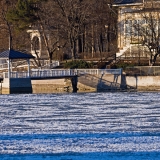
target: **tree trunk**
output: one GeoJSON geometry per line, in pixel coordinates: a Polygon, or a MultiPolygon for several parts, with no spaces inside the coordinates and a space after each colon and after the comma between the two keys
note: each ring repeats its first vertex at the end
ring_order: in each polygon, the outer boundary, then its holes
{"type": "Polygon", "coordinates": [[[42,24],[40,24],[40,26],[41,28],[44,41],[47,52],[49,60],[50,63],[52,59],[51,60],[50,56],[51,58],[50,53],[51,55],[48,42],[47,38],[45,34],[44,28],[42,24]]]}
{"type": "Polygon", "coordinates": [[[158,54],[157,52],[154,56],[153,61],[153,65],[154,67],[158,54]]]}

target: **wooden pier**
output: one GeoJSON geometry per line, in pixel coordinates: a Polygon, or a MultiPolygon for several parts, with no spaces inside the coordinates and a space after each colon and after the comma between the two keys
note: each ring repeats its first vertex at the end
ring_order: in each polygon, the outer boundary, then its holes
{"type": "MultiPolygon", "coordinates": [[[[101,77],[105,75],[112,75],[114,78],[114,75],[118,75],[118,76],[122,74],[122,70],[120,69],[47,69],[43,70],[39,69],[33,69],[35,70],[31,70],[28,72],[5,72],[3,73],[3,77],[2,90],[10,90],[7,92],[12,93],[32,93],[33,82],[35,84],[33,85],[38,85],[45,86],[46,84],[46,88],[50,86],[52,88],[54,88],[55,85],[55,89],[58,85],[60,86],[66,90],[66,88],[72,90],[72,92],[77,92],[78,87],[77,86],[78,80],[79,78],[78,77],[85,75],[93,75],[99,77],[101,77]],[[41,81],[43,81],[43,83],[38,83],[41,81]],[[51,85],[51,81],[53,82],[51,85]],[[35,82],[36,80],[36,84],[35,82]]],[[[96,83],[100,83],[100,78],[98,79],[96,83]]],[[[92,81],[89,82],[92,83],[92,81]]]]}

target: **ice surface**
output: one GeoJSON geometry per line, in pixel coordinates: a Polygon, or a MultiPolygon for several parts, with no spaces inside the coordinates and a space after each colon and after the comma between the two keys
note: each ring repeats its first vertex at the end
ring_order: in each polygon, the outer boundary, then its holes
{"type": "Polygon", "coordinates": [[[142,159],[146,159],[151,156],[154,159],[160,158],[160,94],[155,92],[137,92],[135,93],[88,93],[66,94],[26,94],[0,95],[0,159],[18,159],[37,160],[37,158],[42,159],[57,159],[61,157],[61,159],[90,159],[105,159],[106,156],[111,159],[121,159],[131,159],[135,157],[142,159]]]}

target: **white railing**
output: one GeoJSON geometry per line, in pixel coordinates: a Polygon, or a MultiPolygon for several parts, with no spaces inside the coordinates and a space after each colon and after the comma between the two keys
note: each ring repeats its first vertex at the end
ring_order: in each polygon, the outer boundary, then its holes
{"type": "Polygon", "coordinates": [[[8,63],[3,63],[5,64],[0,64],[0,69],[8,69],[8,63]]]}
{"type": "Polygon", "coordinates": [[[42,66],[43,69],[47,69],[54,68],[60,65],[59,61],[54,61],[50,64],[48,63],[42,66]]]}
{"type": "Polygon", "coordinates": [[[122,73],[122,69],[47,69],[43,70],[39,69],[35,69],[31,71],[29,72],[31,73],[25,72],[10,72],[10,74],[9,76],[8,72],[4,72],[3,77],[6,78],[10,77],[11,78],[41,78],[54,77],[65,76],[63,77],[67,76],[71,76],[85,74],[97,75],[102,74],[106,74],[121,75],[122,73]]]}
{"type": "MultiPolygon", "coordinates": [[[[50,62],[47,60],[40,60],[40,62],[42,66],[42,68],[47,68],[45,69],[53,68],[59,66],[59,61],[52,61],[51,65],[50,62]]],[[[28,62],[25,60],[21,61],[13,62],[11,64],[12,67],[17,67],[18,68],[28,66],[28,62]]],[[[7,69],[8,69],[8,63],[2,63],[4,64],[0,64],[0,70],[7,69]]],[[[36,64],[34,60],[30,60],[30,66],[36,66],[36,64]]]]}
{"type": "Polygon", "coordinates": [[[65,76],[70,76],[75,75],[75,72],[73,70],[67,69],[68,70],[60,69],[56,69],[48,70],[50,69],[46,70],[35,70],[31,71],[31,77],[50,77],[65,76]]]}
{"type": "Polygon", "coordinates": [[[108,74],[121,75],[122,73],[122,69],[99,69],[99,72],[97,73],[102,74],[108,74]]]}
{"type": "MultiPolygon", "coordinates": [[[[21,67],[22,63],[24,67],[24,65],[28,65],[28,62],[25,60],[23,61],[12,62],[12,67],[16,67],[20,65],[21,67]]],[[[4,64],[0,64],[0,69],[8,69],[8,63],[2,63],[4,64]]]]}
{"type": "Polygon", "coordinates": [[[122,69],[76,69],[75,72],[77,72],[77,75],[82,74],[92,74],[96,75],[101,74],[122,74],[122,69]]]}
{"type": "Polygon", "coordinates": [[[148,75],[156,75],[154,76],[159,75],[160,75],[160,66],[135,66],[133,67],[127,67],[126,69],[126,73],[129,74],[145,75],[147,76],[148,75]]]}
{"type": "Polygon", "coordinates": [[[10,76],[8,72],[4,72],[3,75],[4,78],[10,78],[8,77],[13,78],[29,78],[30,76],[28,72],[10,72],[10,76]]]}
{"type": "Polygon", "coordinates": [[[77,75],[82,74],[92,74],[97,75],[98,73],[98,69],[75,69],[75,71],[77,75]]]}

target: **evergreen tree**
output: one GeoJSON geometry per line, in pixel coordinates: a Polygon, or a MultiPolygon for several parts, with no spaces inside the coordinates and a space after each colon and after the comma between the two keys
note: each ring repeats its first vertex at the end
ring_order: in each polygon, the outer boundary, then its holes
{"type": "Polygon", "coordinates": [[[7,15],[7,19],[18,29],[21,30],[28,28],[29,26],[34,24],[35,23],[39,20],[38,14],[37,13],[39,9],[38,8],[36,4],[40,2],[40,0],[18,0],[17,4],[16,4],[15,8],[12,9],[8,11],[7,15]]]}

